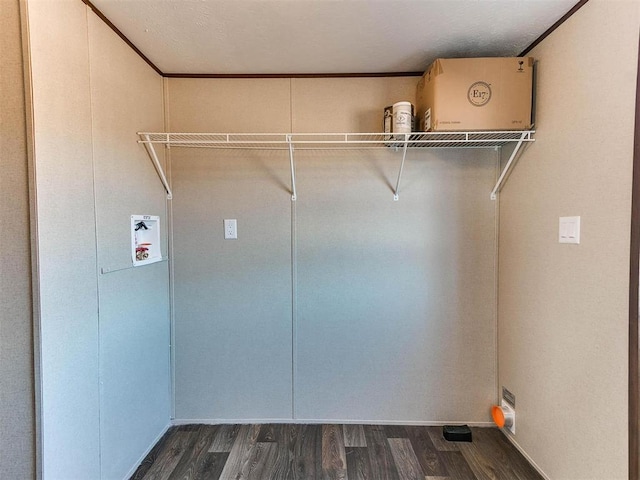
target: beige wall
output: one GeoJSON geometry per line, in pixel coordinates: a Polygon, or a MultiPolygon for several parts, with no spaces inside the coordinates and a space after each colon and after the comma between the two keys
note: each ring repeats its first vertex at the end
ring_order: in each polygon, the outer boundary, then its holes
{"type": "Polygon", "coordinates": [[[0,4],[0,49],[2,60],[0,71],[0,190],[2,197],[0,204],[0,433],[0,478],[32,478],[35,473],[35,435],[33,369],[33,344],[32,334],[29,215],[24,87],[19,4],[18,0],[2,0],[0,4]]]}
{"type": "MultiPolygon", "coordinates": [[[[291,202],[288,151],[223,151],[171,148],[173,190],[175,297],[176,419],[181,420],[292,420],[488,423],[488,406],[494,401],[496,380],[495,241],[496,204],[488,196],[495,180],[497,156],[494,151],[409,152],[399,202],[392,197],[401,156],[385,149],[372,152],[296,151],[298,200],[291,202]],[[224,218],[238,219],[239,240],[226,241],[221,237],[224,218]]],[[[383,106],[413,97],[417,78],[390,78],[229,80],[169,79],[168,86],[169,131],[222,132],[380,132],[383,106]]]]}
{"type": "Polygon", "coordinates": [[[39,290],[40,314],[36,321],[40,331],[39,353],[41,400],[40,420],[41,424],[42,466],[44,477],[61,478],[66,469],[68,475],[87,478],[99,477],[99,385],[97,380],[98,362],[98,308],[96,239],[93,182],[90,81],[86,6],[74,0],[47,2],[38,0],[27,2],[34,132],[34,158],[37,266],[39,290]],[[74,461],[60,453],[60,444],[73,453],[74,461]]]}
{"type": "Polygon", "coordinates": [[[516,442],[551,479],[621,479],[627,476],[628,281],[631,185],[634,110],[640,6],[637,2],[591,0],[531,53],[538,61],[537,141],[525,151],[500,196],[499,283],[499,381],[516,395],[516,442]],[[581,215],[581,245],[558,244],[558,217],[581,215]]]}
{"type": "Polygon", "coordinates": [[[164,261],[134,269],[131,258],[131,215],[160,215],[162,255],[167,256],[167,231],[166,194],[143,146],[137,144],[137,131],[163,129],[163,80],[80,0],[26,1],[30,48],[31,86],[33,102],[35,203],[37,227],[36,239],[40,310],[37,321],[40,331],[40,357],[42,469],[44,478],[127,478],[169,424],[170,404],[168,263],[164,261]]]}
{"type": "MultiPolygon", "coordinates": [[[[100,450],[101,474],[103,479],[122,478],[129,475],[169,423],[171,408],[170,362],[169,273],[167,261],[135,268],[131,268],[130,229],[130,215],[156,215],[160,217],[161,238],[160,245],[162,255],[166,260],[168,249],[168,224],[166,192],[143,146],[138,144],[137,131],[161,131],[164,125],[163,98],[163,80],[96,15],[89,13],[88,18],[91,93],[93,164],[96,220],[99,306],[100,450]]],[[[163,153],[161,149],[158,154],[163,160],[163,153]]]]}

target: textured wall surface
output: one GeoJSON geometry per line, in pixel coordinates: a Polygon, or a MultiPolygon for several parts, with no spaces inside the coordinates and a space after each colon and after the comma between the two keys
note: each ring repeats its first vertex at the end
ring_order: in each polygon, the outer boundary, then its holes
{"type": "Polygon", "coordinates": [[[168,262],[133,268],[131,258],[131,215],[159,215],[164,229],[161,239],[162,253],[167,256],[166,194],[143,147],[137,144],[137,131],[163,129],[163,80],[82,3],[76,0],[49,2],[28,1],[34,114],[38,265],[41,308],[39,323],[41,334],[40,353],[42,401],[42,469],[45,478],[125,478],[168,425],[170,416],[170,339],[168,262]]]}
{"type": "Polygon", "coordinates": [[[92,114],[92,122],[97,245],[99,304],[99,345],[101,472],[103,479],[121,478],[140,460],[140,456],[152,445],[168,423],[170,416],[170,334],[168,261],[131,268],[130,229],[130,215],[156,215],[160,217],[162,255],[166,258],[168,250],[168,218],[166,212],[166,193],[143,146],[137,144],[137,131],[161,131],[163,127],[163,80],[97,17],[91,13],[88,17],[92,114]]]}
{"type": "Polygon", "coordinates": [[[25,104],[19,4],[18,0],[0,1],[0,51],[2,55],[2,66],[0,74],[0,190],[2,197],[0,204],[0,433],[0,478],[32,478],[35,472],[35,438],[31,277],[26,129],[25,122],[25,104]]]}
{"type": "MultiPolygon", "coordinates": [[[[172,203],[174,223],[173,240],[175,283],[175,366],[176,419],[290,419],[292,410],[291,215],[288,156],[284,151],[216,151],[199,149],[171,149],[172,182],[175,191],[172,203]],[[238,240],[222,240],[224,218],[238,219],[238,240]]],[[[263,81],[233,80],[216,82],[184,80],[169,81],[169,128],[178,131],[290,132],[289,79],[263,81]]]]}
{"type": "Polygon", "coordinates": [[[98,301],[95,214],[94,206],[89,55],[87,40],[87,11],[84,5],[73,0],[55,2],[28,2],[32,78],[34,127],[34,167],[36,182],[37,235],[39,296],[41,309],[38,324],[41,332],[40,345],[42,466],[45,477],[61,478],[65,475],[78,478],[99,478],[98,301]]]}
{"type": "MultiPolygon", "coordinates": [[[[178,420],[280,419],[439,422],[449,421],[486,422],[495,393],[495,203],[489,200],[497,159],[494,151],[409,153],[399,202],[394,202],[390,185],[395,183],[401,157],[392,151],[360,152],[297,151],[298,201],[291,203],[288,155],[287,151],[222,151],[171,149],[174,231],[176,366],[176,416],[178,420]],[[223,240],[222,227],[224,218],[237,218],[239,240],[223,240]]],[[[416,78],[379,78],[373,79],[169,80],[169,130],[174,131],[288,132],[380,131],[383,106],[414,96],[416,78]]]]}
{"type": "Polygon", "coordinates": [[[631,184],[635,94],[640,6],[637,2],[591,0],[531,53],[539,60],[536,141],[524,154],[500,196],[499,381],[516,395],[516,441],[551,479],[627,479],[628,287],[631,184]],[[577,245],[558,244],[558,217],[581,216],[581,244],[577,245]]]}

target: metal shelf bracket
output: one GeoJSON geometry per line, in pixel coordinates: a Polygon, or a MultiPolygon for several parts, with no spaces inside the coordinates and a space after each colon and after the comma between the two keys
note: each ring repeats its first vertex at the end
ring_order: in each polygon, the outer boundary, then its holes
{"type": "Polygon", "coordinates": [[[167,193],[167,199],[170,200],[172,199],[172,192],[166,177],[156,153],[153,145],[148,134],[141,135],[144,139],[143,143],[148,153],[164,187],[167,193]]]}
{"type": "Polygon", "coordinates": [[[395,202],[399,200],[399,189],[402,175],[406,156],[408,144],[409,135],[404,133],[404,142],[403,147],[402,158],[398,174],[396,185],[394,192],[393,198],[395,202]]]}
{"type": "Polygon", "coordinates": [[[291,175],[291,185],[292,193],[291,200],[296,202],[297,197],[296,188],[295,169],[294,148],[291,135],[287,135],[286,140],[288,144],[289,150],[290,165],[291,175]]]}
{"type": "Polygon", "coordinates": [[[525,131],[521,133],[521,136],[514,149],[510,157],[500,175],[490,195],[491,200],[497,200],[497,194],[501,190],[503,182],[507,174],[511,168],[519,153],[522,145],[525,140],[530,137],[530,132],[525,131]]]}

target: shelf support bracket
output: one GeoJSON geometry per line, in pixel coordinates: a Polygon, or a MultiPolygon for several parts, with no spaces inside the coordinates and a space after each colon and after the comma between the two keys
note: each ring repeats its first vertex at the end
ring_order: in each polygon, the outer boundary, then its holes
{"type": "Polygon", "coordinates": [[[291,200],[296,202],[297,196],[296,190],[295,167],[294,152],[294,148],[291,135],[287,135],[286,138],[289,148],[289,153],[291,176],[292,195],[291,200]]]}
{"type": "Polygon", "coordinates": [[[500,175],[490,195],[491,200],[497,200],[497,194],[501,189],[505,178],[507,174],[511,168],[514,161],[517,157],[521,149],[523,143],[529,133],[530,132],[522,132],[521,136],[514,149],[510,157],[500,175]]]}
{"type": "Polygon", "coordinates": [[[155,151],[153,144],[151,143],[149,135],[143,135],[144,141],[143,143],[148,153],[164,187],[167,193],[167,199],[172,200],[172,192],[169,185],[166,177],[163,170],[160,162],[155,151]]]}
{"type": "Polygon", "coordinates": [[[404,137],[404,143],[403,148],[402,159],[398,175],[396,186],[394,192],[394,201],[398,201],[399,197],[399,188],[403,171],[407,151],[408,143],[408,139],[409,135],[405,134],[404,137]]]}

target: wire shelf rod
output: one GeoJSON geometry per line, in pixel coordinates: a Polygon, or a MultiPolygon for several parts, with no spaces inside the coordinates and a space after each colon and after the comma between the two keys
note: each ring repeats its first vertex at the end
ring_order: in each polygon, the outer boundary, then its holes
{"type": "Polygon", "coordinates": [[[156,144],[166,147],[261,150],[288,150],[290,163],[292,202],[297,199],[296,180],[295,150],[347,150],[351,149],[370,150],[378,148],[392,149],[396,151],[402,150],[402,158],[394,191],[394,200],[398,200],[401,181],[408,149],[430,148],[435,149],[466,148],[495,148],[510,144],[516,144],[490,195],[491,199],[495,200],[525,143],[534,142],[533,129],[524,131],[418,132],[403,134],[375,133],[217,133],[137,132],[140,138],[137,143],[143,144],[154,165],[167,194],[168,199],[172,199],[172,192],[154,148],[156,144]]]}

